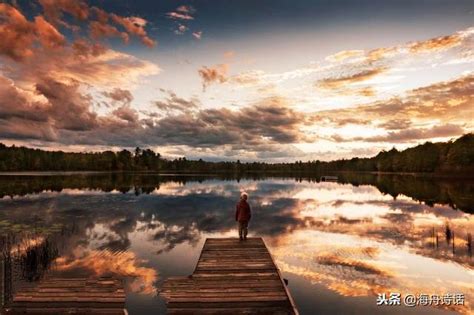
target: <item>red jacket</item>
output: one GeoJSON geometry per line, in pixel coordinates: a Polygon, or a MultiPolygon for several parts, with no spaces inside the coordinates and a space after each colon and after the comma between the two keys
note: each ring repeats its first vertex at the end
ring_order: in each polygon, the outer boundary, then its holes
{"type": "Polygon", "coordinates": [[[236,206],[236,210],[235,217],[236,221],[249,221],[251,217],[251,212],[249,204],[244,200],[242,199],[236,206]]]}

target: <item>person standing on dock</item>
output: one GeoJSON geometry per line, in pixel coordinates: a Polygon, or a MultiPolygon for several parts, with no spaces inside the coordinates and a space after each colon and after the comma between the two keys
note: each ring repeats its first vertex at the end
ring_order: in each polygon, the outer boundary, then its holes
{"type": "Polygon", "coordinates": [[[242,192],[240,197],[240,201],[237,203],[236,208],[235,218],[238,223],[239,231],[239,236],[240,240],[245,240],[247,239],[248,229],[248,224],[250,220],[251,216],[251,210],[249,205],[247,201],[248,197],[248,193],[242,192]]]}

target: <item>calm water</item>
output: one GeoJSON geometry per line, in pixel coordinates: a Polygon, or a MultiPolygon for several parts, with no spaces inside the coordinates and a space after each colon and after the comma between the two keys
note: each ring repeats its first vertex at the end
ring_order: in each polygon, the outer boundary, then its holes
{"type": "Polygon", "coordinates": [[[285,277],[289,280],[289,287],[301,314],[472,314],[474,297],[474,265],[468,241],[468,234],[474,232],[474,183],[467,181],[432,180],[405,176],[344,175],[339,182],[320,182],[316,180],[285,178],[247,179],[235,180],[210,177],[103,174],[78,174],[46,175],[30,174],[26,176],[8,175],[0,176],[0,232],[10,237],[15,245],[8,250],[21,252],[47,241],[48,260],[34,265],[22,263],[12,271],[12,293],[25,282],[40,281],[46,274],[61,277],[110,275],[125,280],[127,296],[126,304],[129,314],[156,314],[165,312],[165,303],[157,294],[162,283],[168,276],[191,275],[206,237],[235,236],[234,208],[241,189],[249,193],[253,216],[250,226],[250,235],[264,237],[285,277]],[[377,293],[399,292],[403,294],[429,294],[464,293],[464,306],[434,307],[376,306],[377,293]]]}

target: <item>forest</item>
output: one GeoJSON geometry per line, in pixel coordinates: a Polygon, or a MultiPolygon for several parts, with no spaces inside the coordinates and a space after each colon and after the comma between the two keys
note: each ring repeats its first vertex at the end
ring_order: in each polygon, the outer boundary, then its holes
{"type": "Polygon", "coordinates": [[[244,162],[239,161],[213,162],[198,160],[189,160],[184,157],[170,160],[162,157],[159,153],[149,149],[142,149],[137,147],[134,151],[122,150],[118,152],[109,151],[76,153],[57,151],[48,151],[23,147],[9,146],[0,143],[0,171],[125,171],[209,173],[235,173],[240,174],[256,172],[281,174],[290,173],[323,173],[343,171],[380,172],[436,173],[445,174],[461,174],[465,175],[474,174],[474,133],[469,133],[453,141],[435,143],[429,142],[400,151],[394,148],[388,151],[381,151],[376,156],[369,158],[360,158],[344,159],[326,162],[317,160],[309,161],[299,161],[284,163],[244,162]]]}

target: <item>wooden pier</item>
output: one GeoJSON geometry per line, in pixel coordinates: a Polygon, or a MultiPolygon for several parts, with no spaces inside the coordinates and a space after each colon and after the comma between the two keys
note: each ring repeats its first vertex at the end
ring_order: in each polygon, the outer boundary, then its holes
{"type": "Polygon", "coordinates": [[[236,238],[207,238],[198,262],[192,275],[187,277],[175,277],[169,278],[165,281],[161,294],[167,301],[168,314],[298,314],[291,296],[271,255],[262,238],[249,238],[245,241],[240,241],[236,238]]]}
{"type": "Polygon", "coordinates": [[[126,314],[125,309],[125,294],[122,282],[120,280],[111,278],[47,278],[34,285],[24,287],[14,294],[12,302],[9,308],[7,309],[6,314],[77,314],[114,314],[121,315],[126,314]]]}

